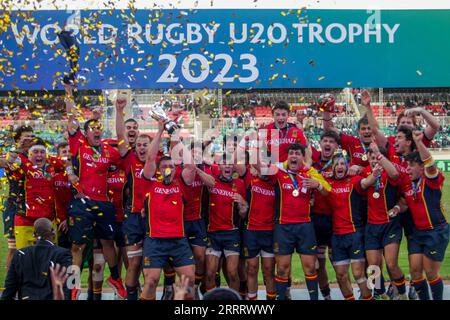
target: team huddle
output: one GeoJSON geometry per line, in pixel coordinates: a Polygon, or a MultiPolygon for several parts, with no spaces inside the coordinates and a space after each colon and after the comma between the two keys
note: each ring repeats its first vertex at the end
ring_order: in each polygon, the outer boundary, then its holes
{"type": "MultiPolygon", "coordinates": [[[[449,229],[442,204],[443,176],[427,148],[441,125],[423,108],[408,109],[398,117],[396,135],[387,138],[382,133],[370,107],[370,95],[365,91],[361,97],[367,113],[358,123],[358,136],[347,135],[333,127],[333,98],[327,95],[320,103],[324,131],[320,140],[320,151],[309,145],[300,125],[288,122],[291,107],[281,100],[272,109],[274,121],[265,128],[242,138],[227,139],[223,152],[206,157],[212,141],[194,142],[187,146],[176,134],[170,135],[169,153],[161,147],[164,135],[169,135],[164,121],[158,121],[158,130],[154,137],[139,133],[137,120],[123,118],[127,100],[121,97],[116,100],[116,140],[105,140],[99,114],[85,122],[81,130],[71,86],[66,84],[66,103],[68,119],[68,141],[59,145],[56,158],[47,154],[45,141],[34,137],[32,127],[21,126],[15,131],[16,146],[0,159],[0,167],[5,167],[9,183],[9,194],[5,204],[4,219],[9,251],[8,265],[16,252],[34,243],[33,223],[44,216],[55,223],[58,245],[71,249],[73,267],[89,266],[88,300],[101,300],[105,264],[109,266],[110,276],[107,281],[119,299],[154,301],[162,270],[164,273],[164,299],[172,299],[175,275],[186,280],[188,289],[184,299],[195,299],[219,286],[221,270],[229,287],[239,292],[244,299],[258,300],[258,274],[261,267],[267,300],[290,300],[292,254],[296,251],[299,255],[310,299],[318,301],[320,293],[325,300],[332,300],[327,271],[327,255],[334,269],[342,296],[347,300],[355,300],[349,268],[360,291],[360,299],[430,300],[443,300],[443,284],[439,271],[449,240],[449,229]],[[403,234],[407,243],[410,270],[402,270],[397,262],[403,234]],[[388,273],[377,278],[378,284],[373,290],[368,284],[368,266],[376,266],[383,269],[384,264],[388,273]],[[418,113],[428,125],[423,131],[415,130],[418,113]],[[410,292],[406,292],[405,272],[411,275],[410,292]],[[121,280],[121,267],[126,267],[126,278],[121,280]],[[385,276],[391,281],[387,291],[385,284],[385,276]],[[143,286],[138,282],[142,273],[144,280],[143,286]]],[[[65,290],[68,299],[77,300],[81,290],[78,286],[65,290]]]]}

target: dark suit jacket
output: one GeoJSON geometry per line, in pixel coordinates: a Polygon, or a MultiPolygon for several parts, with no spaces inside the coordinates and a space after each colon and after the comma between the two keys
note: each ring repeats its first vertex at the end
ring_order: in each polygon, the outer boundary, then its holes
{"type": "MultiPolygon", "coordinates": [[[[5,282],[5,289],[1,297],[2,300],[10,300],[14,299],[17,293],[20,300],[24,299],[35,300],[53,300],[53,295],[50,274],[50,266],[58,264],[67,268],[72,264],[72,259],[71,252],[67,249],[61,248],[46,240],[39,240],[35,246],[30,246],[16,251],[7,274],[5,282]]],[[[65,295],[67,298],[67,288],[65,288],[65,295]]]]}

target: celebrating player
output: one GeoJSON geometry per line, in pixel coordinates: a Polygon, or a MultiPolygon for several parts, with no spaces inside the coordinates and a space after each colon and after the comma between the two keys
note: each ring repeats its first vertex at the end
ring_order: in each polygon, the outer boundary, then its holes
{"type": "MultiPolygon", "coordinates": [[[[332,223],[332,207],[327,196],[323,196],[320,192],[316,190],[313,197],[314,201],[312,212],[312,216],[318,248],[318,254],[317,256],[319,264],[318,273],[320,290],[325,300],[331,300],[330,290],[326,266],[326,251],[328,247],[329,255],[331,251],[332,223]]],[[[312,158],[313,162],[313,167],[328,181],[332,176],[332,157],[338,148],[340,140],[338,134],[333,131],[327,131],[322,134],[320,141],[320,147],[321,151],[319,152],[313,148],[312,158]]]]}
{"type": "Polygon", "coordinates": [[[402,236],[402,230],[399,218],[398,216],[391,217],[389,213],[395,206],[397,202],[398,187],[401,183],[400,175],[394,166],[386,157],[386,152],[381,152],[375,143],[372,143],[368,152],[369,158],[370,166],[363,170],[363,176],[367,177],[361,181],[362,188],[367,191],[368,201],[368,223],[365,229],[365,248],[369,265],[381,266],[382,258],[383,254],[389,275],[399,294],[394,298],[397,300],[406,300],[407,296],[405,292],[405,278],[398,264],[398,258],[400,243],[402,236]]]}
{"type": "MultiPolygon", "coordinates": [[[[119,165],[120,157],[118,151],[102,140],[103,128],[99,121],[92,119],[85,122],[84,127],[85,134],[81,133],[79,122],[75,117],[74,103],[71,86],[66,85],[66,103],[68,118],[69,144],[73,162],[79,181],[77,188],[78,194],[71,202],[68,215],[69,221],[69,235],[72,241],[73,264],[81,267],[83,250],[86,248],[86,244],[94,239],[94,230],[95,237],[100,239],[105,259],[108,263],[111,274],[108,281],[120,298],[125,299],[127,295],[119,273],[114,243],[117,230],[117,225],[114,205],[108,199],[107,181],[108,173],[111,165],[119,165]]],[[[80,293],[76,287],[72,292],[73,300],[80,293]]]]}
{"type": "Polygon", "coordinates": [[[331,180],[332,189],[329,195],[333,211],[332,261],[336,272],[336,276],[341,292],[346,300],[354,300],[353,291],[349,277],[348,269],[351,264],[353,276],[361,291],[364,300],[372,300],[372,295],[367,286],[367,280],[365,276],[364,237],[362,230],[362,219],[360,211],[361,205],[361,195],[363,191],[360,184],[362,177],[359,176],[349,177],[349,165],[344,155],[339,153],[333,156],[333,180],[331,180]]]}
{"type": "Polygon", "coordinates": [[[442,191],[444,180],[442,173],[437,169],[436,164],[430,153],[423,142],[423,134],[419,131],[415,131],[413,136],[418,152],[410,153],[406,158],[408,165],[407,170],[409,179],[406,179],[402,185],[402,194],[406,201],[406,203],[411,212],[414,224],[412,235],[412,240],[420,251],[420,259],[411,260],[413,264],[412,269],[416,270],[415,274],[411,274],[414,286],[421,300],[429,300],[429,295],[425,278],[423,278],[423,272],[424,270],[431,289],[433,300],[442,300],[443,294],[443,283],[442,279],[439,275],[440,266],[444,258],[449,241],[449,228],[442,205],[442,191]]]}
{"type": "MultiPolygon", "coordinates": [[[[145,210],[146,224],[148,236],[144,239],[143,250],[144,286],[141,297],[144,300],[154,300],[156,296],[156,290],[162,269],[169,259],[171,259],[176,272],[189,278],[189,287],[192,289],[194,285],[195,272],[194,257],[184,232],[183,213],[183,190],[180,186],[182,178],[189,186],[193,182],[196,170],[193,161],[185,164],[181,177],[176,176],[174,161],[169,156],[164,156],[159,159],[158,164],[156,162],[159,146],[164,129],[164,122],[158,122],[159,128],[157,133],[150,145],[143,171],[144,178],[148,180],[149,187],[144,206],[145,210]]],[[[188,298],[193,299],[192,290],[188,298]]]]}
{"type": "MultiPolygon", "coordinates": [[[[274,234],[274,249],[277,272],[275,279],[276,291],[278,300],[285,300],[291,266],[291,259],[294,248],[299,254],[305,276],[307,286],[311,300],[318,300],[318,276],[316,271],[317,251],[317,244],[313,225],[311,221],[310,210],[310,199],[313,191],[318,190],[325,196],[331,187],[314,168],[307,169],[304,165],[305,147],[299,144],[293,144],[287,148],[288,155],[286,171],[280,169],[275,171],[273,167],[268,170],[273,174],[269,176],[269,183],[275,186],[276,204],[274,234]]],[[[264,175],[261,166],[258,161],[257,170],[264,175]]]]}

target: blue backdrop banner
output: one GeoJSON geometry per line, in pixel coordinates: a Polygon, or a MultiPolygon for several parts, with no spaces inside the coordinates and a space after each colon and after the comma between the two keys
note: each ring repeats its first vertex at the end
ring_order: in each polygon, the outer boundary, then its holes
{"type": "Polygon", "coordinates": [[[232,10],[205,9],[201,10],[107,10],[85,11],[0,11],[0,90],[20,90],[61,89],[61,76],[70,71],[67,56],[56,35],[64,29],[73,31],[80,46],[78,87],[86,89],[125,88],[319,88],[352,86],[359,87],[435,87],[450,86],[450,10],[385,10],[377,11],[355,10],[232,10]]]}

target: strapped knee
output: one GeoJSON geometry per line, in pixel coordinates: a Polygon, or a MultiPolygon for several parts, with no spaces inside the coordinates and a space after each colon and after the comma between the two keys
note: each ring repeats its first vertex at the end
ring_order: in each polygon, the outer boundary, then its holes
{"type": "Polygon", "coordinates": [[[104,270],[105,262],[104,255],[101,253],[94,253],[93,257],[93,261],[94,265],[92,273],[93,279],[93,281],[99,282],[104,280],[103,279],[104,270]]]}

